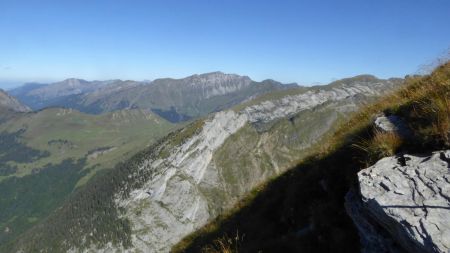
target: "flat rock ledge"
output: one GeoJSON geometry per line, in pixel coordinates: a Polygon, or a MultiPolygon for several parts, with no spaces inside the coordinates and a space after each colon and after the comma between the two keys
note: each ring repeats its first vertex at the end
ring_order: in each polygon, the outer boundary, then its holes
{"type": "Polygon", "coordinates": [[[359,190],[351,190],[346,197],[346,209],[359,231],[364,252],[431,252],[450,253],[450,150],[445,150],[422,155],[404,155],[393,157],[387,157],[379,160],[375,165],[358,172],[359,190]]]}

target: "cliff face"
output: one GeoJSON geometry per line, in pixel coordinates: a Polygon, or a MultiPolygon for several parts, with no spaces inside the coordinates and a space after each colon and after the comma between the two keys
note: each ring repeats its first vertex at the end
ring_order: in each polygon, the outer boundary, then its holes
{"type": "Polygon", "coordinates": [[[380,95],[384,93],[391,88],[395,86],[395,82],[382,82],[378,80],[370,83],[345,83],[338,86],[330,86],[324,89],[315,89],[296,95],[289,95],[279,99],[265,101],[259,104],[248,107],[244,109],[244,113],[248,116],[250,122],[254,123],[258,122],[262,122],[266,123],[276,119],[289,116],[301,111],[315,107],[328,102],[340,101],[357,95],[372,96],[372,97],[380,95]]]}

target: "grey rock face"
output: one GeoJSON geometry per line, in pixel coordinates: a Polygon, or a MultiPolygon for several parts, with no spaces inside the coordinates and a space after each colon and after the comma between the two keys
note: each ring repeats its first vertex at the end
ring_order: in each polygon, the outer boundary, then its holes
{"type": "MultiPolygon", "coordinates": [[[[411,155],[405,155],[401,157],[391,157],[383,158],[374,165],[359,172],[358,176],[362,201],[362,211],[350,213],[363,237],[369,241],[374,238],[371,234],[366,232],[371,229],[360,229],[367,226],[358,221],[358,216],[363,216],[367,213],[367,220],[372,220],[373,227],[381,227],[404,249],[409,252],[433,252],[448,253],[450,249],[450,154],[450,150],[434,152],[431,154],[419,156],[411,155]]],[[[355,203],[346,205],[355,207],[355,203]]]]}
{"type": "Polygon", "coordinates": [[[184,79],[174,80],[175,81],[169,85],[181,86],[180,88],[187,86],[195,87],[202,95],[206,99],[216,96],[224,95],[230,93],[235,92],[244,88],[251,85],[252,81],[249,77],[245,76],[241,76],[233,74],[227,74],[220,72],[214,72],[198,75],[194,75],[184,79]]]}
{"type": "Polygon", "coordinates": [[[385,253],[389,252],[400,253],[405,251],[400,248],[395,242],[389,234],[385,233],[380,233],[378,224],[370,217],[368,212],[363,205],[363,202],[361,201],[359,193],[355,189],[351,189],[345,196],[345,207],[346,211],[353,221],[358,230],[360,235],[361,245],[361,252],[366,253],[385,253]]]}
{"type": "Polygon", "coordinates": [[[135,233],[133,237],[133,243],[135,247],[144,251],[167,252],[170,246],[184,236],[207,222],[210,217],[207,200],[200,190],[200,185],[205,183],[214,185],[218,185],[218,179],[207,170],[215,170],[211,162],[214,152],[228,137],[239,129],[246,123],[245,115],[238,115],[231,111],[216,113],[213,118],[206,121],[204,126],[200,133],[192,137],[188,141],[174,149],[169,157],[164,159],[148,160],[142,165],[141,170],[157,169],[158,173],[143,187],[132,192],[129,199],[124,200],[118,199],[117,204],[127,209],[127,215],[132,222],[135,233]],[[142,209],[142,205],[146,207],[136,216],[136,210],[142,209]],[[145,234],[139,231],[147,231],[145,234]]]}
{"type": "Polygon", "coordinates": [[[333,87],[330,89],[323,89],[311,90],[301,94],[290,96],[286,96],[281,99],[273,101],[266,101],[260,104],[248,107],[244,110],[249,116],[249,121],[253,123],[256,122],[268,122],[278,118],[280,118],[292,115],[300,111],[312,108],[323,103],[342,100],[359,94],[363,94],[367,96],[374,96],[379,95],[386,91],[388,87],[392,85],[390,82],[375,82],[369,86],[359,83],[345,84],[337,87],[333,87]]]}

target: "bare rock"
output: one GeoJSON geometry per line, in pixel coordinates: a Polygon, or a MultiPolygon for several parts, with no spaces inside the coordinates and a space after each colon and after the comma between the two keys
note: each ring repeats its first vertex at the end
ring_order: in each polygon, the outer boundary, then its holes
{"type": "Polygon", "coordinates": [[[387,115],[382,115],[375,118],[374,124],[376,129],[382,132],[395,132],[399,134],[401,136],[406,137],[410,136],[411,132],[407,125],[406,125],[402,119],[397,116],[393,115],[385,116],[387,115]]]}
{"type": "Polygon", "coordinates": [[[416,155],[405,155],[401,157],[385,157],[372,166],[359,172],[358,177],[360,188],[360,195],[362,206],[360,210],[351,209],[357,204],[348,198],[347,205],[350,209],[350,214],[360,232],[360,236],[370,240],[370,234],[366,231],[375,232],[367,229],[367,225],[358,220],[358,216],[366,217],[373,229],[379,226],[378,233],[387,232],[393,240],[408,252],[435,252],[448,253],[450,249],[450,171],[449,167],[450,155],[450,149],[420,156],[416,155]]]}

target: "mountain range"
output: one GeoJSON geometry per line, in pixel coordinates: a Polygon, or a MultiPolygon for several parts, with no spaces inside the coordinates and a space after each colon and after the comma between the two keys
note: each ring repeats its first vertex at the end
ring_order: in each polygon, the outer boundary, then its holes
{"type": "Polygon", "coordinates": [[[296,87],[296,84],[285,85],[271,80],[256,82],[247,77],[233,74],[225,74],[221,72],[214,72],[206,74],[194,75],[180,79],[165,78],[147,82],[125,81],[120,80],[100,81],[87,81],[79,79],[69,79],[55,83],[43,85],[29,84],[9,91],[9,93],[16,97],[24,104],[35,110],[53,106],[77,109],[82,112],[96,114],[117,110],[134,108],[149,109],[166,119],[172,122],[184,121],[216,111],[230,107],[251,98],[271,91],[296,87]]]}
{"type": "Polygon", "coordinates": [[[360,75],[335,81],[329,84],[308,87],[281,83],[271,80],[256,82],[245,76],[215,72],[178,79],[160,79],[149,82],[121,81],[89,81],[70,79],[50,84],[30,83],[10,91],[17,99],[1,90],[0,98],[0,252],[270,252],[274,251],[297,252],[446,252],[450,248],[446,240],[450,227],[445,223],[450,217],[447,190],[450,140],[449,63],[439,66],[431,75],[384,79],[369,75],[360,75]]]}
{"type": "MultiPolygon", "coordinates": [[[[53,252],[58,251],[90,252],[95,251],[168,252],[172,246],[185,236],[225,212],[258,185],[282,173],[309,154],[322,138],[332,133],[338,123],[344,121],[361,107],[399,87],[403,79],[382,80],[370,75],[364,75],[343,79],[324,86],[302,87],[294,84],[286,85],[270,80],[256,83],[247,77],[214,72],[180,79],[159,79],[145,84],[131,81],[88,82],[74,79],[47,85],[29,85],[10,91],[24,103],[39,111],[25,114],[2,124],[3,138],[16,140],[15,145],[23,144],[37,157],[27,161],[4,161],[9,167],[16,166],[17,170],[6,175],[0,184],[11,198],[3,200],[4,215],[0,223],[0,239],[8,250],[53,252]],[[55,168],[60,166],[76,172],[67,177],[67,186],[58,201],[46,207],[19,212],[21,217],[13,219],[19,213],[10,207],[16,204],[17,196],[24,202],[31,198],[49,201],[49,190],[36,194],[18,193],[12,185],[29,184],[29,180],[39,182],[42,174],[55,179],[60,177],[55,168]],[[48,107],[62,105],[65,109],[48,107]],[[159,126],[161,131],[153,133],[159,126]]],[[[50,181],[46,186],[56,189],[56,181],[50,181]]]]}

